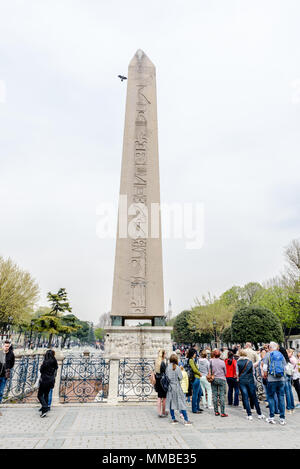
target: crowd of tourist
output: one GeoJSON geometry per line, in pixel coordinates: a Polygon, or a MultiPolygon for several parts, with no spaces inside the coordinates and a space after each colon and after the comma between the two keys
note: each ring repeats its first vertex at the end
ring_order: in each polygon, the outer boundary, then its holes
{"type": "Polygon", "coordinates": [[[286,349],[273,341],[255,350],[249,341],[242,347],[238,344],[229,348],[199,350],[197,346],[187,347],[183,345],[177,348],[173,346],[173,351],[168,360],[164,350],[159,350],[155,365],[155,375],[152,380],[158,396],[157,412],[160,418],[167,417],[170,412],[171,424],[177,424],[176,410],[185,425],[192,425],[188,413],[188,406],[192,414],[200,414],[207,410],[213,410],[215,416],[228,417],[226,406],[242,407],[246,414],[247,420],[252,421],[254,408],[258,419],[263,420],[270,424],[276,424],[275,415],[279,415],[279,422],[282,426],[286,424],[285,414],[294,414],[295,409],[300,409],[300,352],[296,352],[292,349],[286,349]],[[258,382],[264,388],[264,403],[269,414],[267,418],[263,413],[258,394],[258,382]],[[295,402],[292,385],[294,389],[299,403],[295,402]]]}
{"type": "MultiPolygon", "coordinates": [[[[274,342],[265,344],[256,351],[248,341],[243,348],[238,344],[231,348],[199,350],[197,346],[174,348],[169,358],[164,350],[159,350],[151,380],[158,395],[157,404],[157,413],[160,418],[166,418],[170,413],[172,425],[178,423],[175,412],[178,411],[178,415],[185,425],[191,425],[188,411],[194,414],[199,414],[213,409],[215,416],[228,417],[226,406],[243,407],[249,421],[253,420],[252,412],[255,408],[258,419],[264,419],[271,424],[276,424],[275,415],[279,415],[279,424],[286,425],[285,415],[294,413],[295,409],[300,409],[300,353],[290,349],[286,349],[274,342]],[[262,411],[258,396],[258,381],[264,390],[265,405],[269,412],[267,419],[262,411]],[[298,402],[295,402],[293,389],[294,387],[298,402]]],[[[41,404],[40,415],[43,419],[50,410],[53,389],[58,366],[54,350],[47,350],[40,371],[38,379],[38,399],[41,404]]],[[[0,404],[3,398],[4,388],[14,366],[15,360],[12,345],[6,340],[0,352],[0,404]]]]}

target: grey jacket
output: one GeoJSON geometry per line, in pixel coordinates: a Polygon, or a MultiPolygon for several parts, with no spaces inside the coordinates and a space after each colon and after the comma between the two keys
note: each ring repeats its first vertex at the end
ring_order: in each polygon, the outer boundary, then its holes
{"type": "Polygon", "coordinates": [[[178,365],[174,371],[173,369],[173,365],[171,362],[166,369],[166,374],[169,378],[170,382],[167,394],[166,405],[166,409],[181,410],[187,410],[185,399],[185,396],[181,387],[180,383],[183,377],[180,367],[178,365]]]}
{"type": "Polygon", "coordinates": [[[206,376],[208,374],[210,365],[209,361],[205,358],[200,358],[198,361],[198,368],[202,376],[206,376]]]}

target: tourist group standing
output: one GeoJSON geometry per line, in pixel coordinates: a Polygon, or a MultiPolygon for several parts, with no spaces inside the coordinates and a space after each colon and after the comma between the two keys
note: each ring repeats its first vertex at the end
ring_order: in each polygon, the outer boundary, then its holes
{"type": "Polygon", "coordinates": [[[253,421],[253,410],[256,410],[257,418],[271,424],[276,424],[275,415],[279,414],[279,424],[286,425],[285,413],[293,414],[295,408],[300,408],[300,353],[294,354],[293,349],[287,349],[274,342],[264,345],[257,353],[253,348],[251,343],[247,342],[243,348],[239,345],[235,346],[230,349],[203,350],[199,353],[196,346],[174,350],[167,363],[166,354],[164,350],[159,351],[155,366],[156,380],[155,389],[158,394],[157,408],[159,417],[166,417],[170,411],[172,424],[179,423],[174,412],[179,410],[179,415],[186,425],[190,425],[187,410],[187,406],[191,405],[191,413],[196,414],[202,414],[205,409],[214,410],[215,416],[228,417],[225,406],[240,407],[240,399],[248,421],[253,421]],[[266,407],[269,411],[269,417],[264,416],[258,397],[257,384],[258,377],[264,389],[266,407]],[[299,402],[295,405],[292,386],[294,386],[299,402]],[[202,401],[203,408],[199,406],[202,401]]]}

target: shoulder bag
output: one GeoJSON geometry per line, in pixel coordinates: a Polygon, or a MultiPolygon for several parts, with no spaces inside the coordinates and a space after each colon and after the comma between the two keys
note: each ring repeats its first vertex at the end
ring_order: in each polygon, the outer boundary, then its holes
{"type": "Polygon", "coordinates": [[[154,372],[153,370],[150,374],[150,378],[149,379],[152,386],[155,386],[156,382],[156,377],[154,372]]]}
{"type": "Polygon", "coordinates": [[[210,383],[212,383],[214,381],[215,377],[215,376],[212,371],[212,363],[210,360],[210,368],[209,372],[206,377],[207,381],[210,383]]]}

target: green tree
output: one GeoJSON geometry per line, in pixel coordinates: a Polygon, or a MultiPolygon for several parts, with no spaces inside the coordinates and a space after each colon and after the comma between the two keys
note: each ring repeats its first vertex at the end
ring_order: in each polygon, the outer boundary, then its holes
{"type": "Polygon", "coordinates": [[[221,336],[222,342],[226,343],[228,346],[231,342],[232,344],[232,330],[230,325],[229,327],[225,328],[222,333],[221,336]]]}
{"type": "Polygon", "coordinates": [[[224,305],[233,307],[235,309],[244,305],[243,292],[243,288],[238,286],[234,286],[224,292],[220,297],[220,300],[224,305]]]}
{"type": "Polygon", "coordinates": [[[279,319],[283,329],[285,340],[285,344],[287,344],[292,328],[299,326],[299,310],[300,296],[289,288],[286,288],[275,285],[269,288],[260,290],[255,297],[255,303],[272,311],[279,319]]]}
{"type": "Polygon", "coordinates": [[[242,299],[245,305],[250,305],[254,303],[255,301],[256,296],[263,288],[261,284],[257,282],[248,282],[242,289],[242,299]]]}
{"type": "Polygon", "coordinates": [[[95,331],[95,337],[98,341],[102,341],[104,337],[105,333],[105,330],[101,328],[96,328],[95,331]]]}
{"type": "Polygon", "coordinates": [[[233,313],[233,306],[229,306],[219,299],[209,293],[207,297],[202,296],[202,303],[197,299],[198,304],[192,309],[188,319],[188,324],[190,329],[195,331],[198,334],[210,334],[211,336],[215,336],[216,342],[218,342],[224,329],[230,325],[233,313]]]}
{"type": "Polygon", "coordinates": [[[51,307],[47,306],[39,306],[34,312],[32,315],[33,318],[37,318],[43,315],[43,314],[47,314],[51,313],[51,307]]]}
{"type": "Polygon", "coordinates": [[[233,342],[246,343],[247,341],[251,341],[257,346],[258,343],[267,343],[271,341],[275,341],[281,343],[283,340],[283,333],[280,321],[274,313],[266,308],[254,305],[242,307],[235,312],[232,319],[231,330],[232,328],[232,338],[233,342]]]}
{"type": "Polygon", "coordinates": [[[49,338],[48,343],[48,347],[51,347],[53,335],[58,335],[65,330],[62,328],[61,319],[60,317],[53,314],[45,314],[36,319],[35,328],[38,332],[47,334],[49,338]]]}
{"type": "Polygon", "coordinates": [[[76,316],[72,314],[68,314],[70,315],[66,315],[61,318],[61,323],[60,332],[62,336],[62,348],[64,348],[67,340],[69,338],[81,327],[76,316]]]}
{"type": "Polygon", "coordinates": [[[252,304],[255,300],[257,293],[263,289],[262,285],[256,282],[249,282],[242,287],[238,286],[234,286],[229,289],[223,293],[220,297],[221,302],[225,305],[233,307],[235,309],[252,304]]]}
{"type": "Polygon", "coordinates": [[[288,285],[293,288],[296,292],[300,293],[300,239],[293,239],[290,243],[285,249],[284,254],[287,262],[286,269],[286,274],[284,277],[288,285]]]}
{"type": "Polygon", "coordinates": [[[178,343],[183,343],[187,344],[195,342],[194,341],[194,334],[190,328],[189,327],[188,319],[189,319],[190,312],[189,310],[185,310],[178,314],[175,318],[175,319],[173,327],[173,340],[178,343]]]}
{"type": "Polygon", "coordinates": [[[72,335],[75,337],[80,341],[80,343],[84,344],[88,342],[89,333],[90,329],[90,325],[89,322],[79,320],[78,323],[81,327],[72,335]]]}
{"type": "Polygon", "coordinates": [[[58,292],[55,294],[48,292],[47,297],[51,305],[51,313],[54,313],[59,318],[59,314],[63,314],[66,311],[72,312],[72,309],[69,304],[67,296],[67,293],[65,288],[60,288],[58,292]]]}
{"type": "Polygon", "coordinates": [[[71,333],[72,326],[64,324],[62,318],[64,313],[67,311],[71,312],[72,309],[69,304],[65,288],[60,288],[58,292],[54,293],[48,292],[47,297],[51,305],[51,310],[41,315],[37,320],[36,325],[38,332],[48,332],[49,336],[48,347],[52,347],[51,346],[53,335],[62,335],[71,333]]]}
{"type": "Polygon", "coordinates": [[[214,335],[210,332],[206,332],[199,334],[196,331],[193,335],[193,340],[192,342],[199,344],[203,346],[205,344],[211,344],[211,343],[214,339],[214,335]]]}
{"type": "Polygon", "coordinates": [[[92,345],[93,344],[95,343],[95,336],[93,323],[91,322],[90,324],[88,336],[88,343],[92,345]]]}
{"type": "Polygon", "coordinates": [[[10,259],[5,260],[4,258],[0,256],[0,325],[3,329],[8,323],[20,324],[27,321],[30,317],[30,315],[39,296],[39,289],[38,285],[28,272],[21,269],[10,259]]]}

